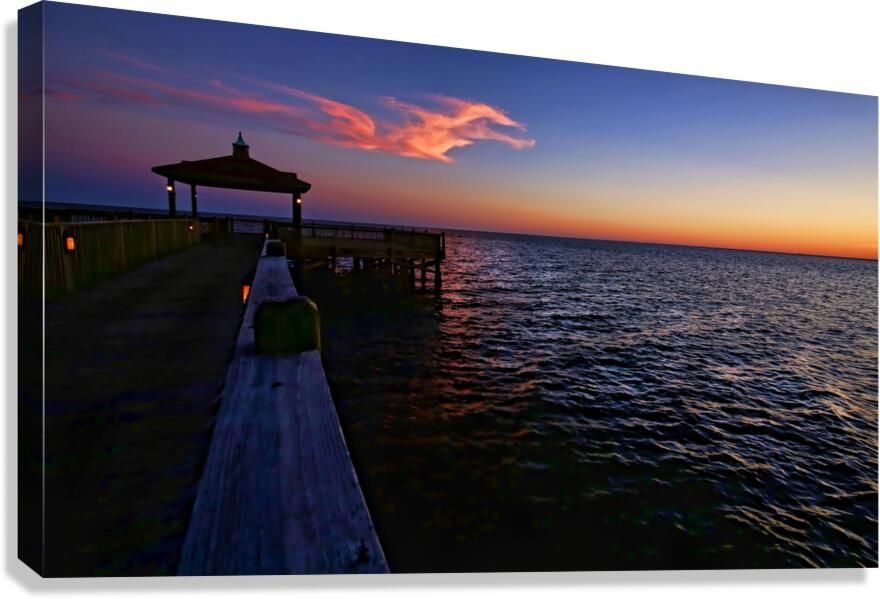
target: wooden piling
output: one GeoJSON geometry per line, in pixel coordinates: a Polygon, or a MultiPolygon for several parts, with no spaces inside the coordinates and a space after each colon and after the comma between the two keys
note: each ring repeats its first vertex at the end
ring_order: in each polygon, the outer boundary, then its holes
{"type": "Polygon", "coordinates": [[[434,263],[434,287],[435,291],[440,291],[442,287],[442,279],[440,261],[437,259],[434,263]]]}

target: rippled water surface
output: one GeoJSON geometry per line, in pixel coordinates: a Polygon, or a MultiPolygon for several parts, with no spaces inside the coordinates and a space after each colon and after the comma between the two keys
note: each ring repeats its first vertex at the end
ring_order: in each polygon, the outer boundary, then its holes
{"type": "Polygon", "coordinates": [[[323,310],[325,365],[362,485],[393,571],[437,571],[838,566],[877,565],[877,262],[734,251],[486,234],[448,234],[443,293],[436,301],[426,295],[406,301],[364,293],[357,284],[304,282],[323,310]]]}

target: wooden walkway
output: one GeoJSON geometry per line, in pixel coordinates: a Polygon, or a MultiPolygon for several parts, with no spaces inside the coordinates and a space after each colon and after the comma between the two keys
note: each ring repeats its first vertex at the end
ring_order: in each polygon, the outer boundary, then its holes
{"type": "Polygon", "coordinates": [[[44,576],[62,576],[174,574],[210,440],[212,421],[242,316],[241,282],[256,264],[262,239],[255,236],[237,236],[218,244],[206,243],[148,264],[103,283],[46,305],[46,547],[44,576]]]}

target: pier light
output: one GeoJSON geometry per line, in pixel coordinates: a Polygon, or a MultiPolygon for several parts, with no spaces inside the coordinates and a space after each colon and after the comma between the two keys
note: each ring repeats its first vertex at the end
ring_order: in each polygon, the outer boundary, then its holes
{"type": "Polygon", "coordinates": [[[244,305],[247,301],[249,294],[250,294],[251,286],[250,284],[243,284],[242,287],[242,302],[244,305]]]}
{"type": "Polygon", "coordinates": [[[25,233],[24,229],[20,227],[18,230],[17,239],[17,245],[19,249],[23,249],[25,244],[25,233]]]}
{"type": "Polygon", "coordinates": [[[190,221],[187,225],[187,230],[191,232],[194,231],[194,224],[191,222],[190,221]]]}
{"type": "Polygon", "coordinates": [[[296,203],[298,204],[302,204],[302,199],[301,197],[297,197],[296,199],[296,203]]]}
{"type": "Polygon", "coordinates": [[[174,189],[173,185],[169,184],[167,185],[166,186],[166,191],[170,192],[174,191],[174,189]]]}
{"type": "Polygon", "coordinates": [[[67,253],[74,253],[76,249],[76,241],[74,235],[70,232],[65,231],[62,235],[64,251],[67,253]]]}

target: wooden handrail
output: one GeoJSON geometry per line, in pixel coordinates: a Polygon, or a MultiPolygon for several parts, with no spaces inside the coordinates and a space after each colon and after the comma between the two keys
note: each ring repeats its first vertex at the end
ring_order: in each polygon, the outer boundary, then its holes
{"type": "Polygon", "coordinates": [[[261,256],[220,401],[220,409],[184,544],[178,572],[183,575],[205,575],[319,573],[376,573],[388,571],[385,557],[372,524],[338,420],[318,350],[279,354],[255,352],[255,317],[266,301],[283,302],[298,297],[284,256],[261,256]]]}

